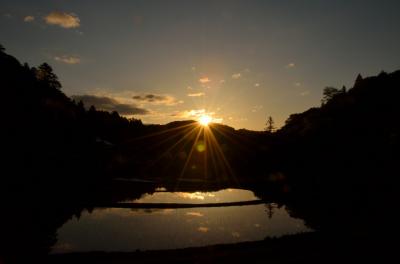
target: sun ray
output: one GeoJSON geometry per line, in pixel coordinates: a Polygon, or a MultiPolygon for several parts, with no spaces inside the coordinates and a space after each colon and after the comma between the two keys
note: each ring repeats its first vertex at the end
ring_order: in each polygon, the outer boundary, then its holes
{"type": "Polygon", "coordinates": [[[139,136],[131,139],[127,141],[125,142],[128,143],[145,139],[153,137],[162,135],[168,133],[178,130],[179,130],[186,127],[192,127],[194,124],[194,122],[191,123],[182,125],[177,127],[171,128],[161,131],[157,132],[142,136],[139,136]]]}
{"type": "Polygon", "coordinates": [[[189,164],[191,158],[194,151],[196,147],[196,145],[201,134],[203,128],[201,127],[199,127],[199,132],[197,134],[195,139],[188,156],[187,157],[184,165],[180,174],[179,178],[177,180],[175,189],[176,188],[180,187],[179,186],[180,181],[184,174],[188,164],[189,164]]]}
{"type": "MultiPolygon", "coordinates": [[[[189,128],[187,134],[185,131],[185,135],[177,141],[166,150],[162,153],[159,156],[154,163],[155,165],[163,156],[168,155],[166,154],[172,151],[172,150],[185,140],[189,138],[196,129],[198,129],[197,127],[193,125],[193,127],[189,128]]],[[[186,144],[179,149],[179,150],[183,148],[186,144]]],[[[177,136],[179,136],[178,134],[177,136]]],[[[176,151],[178,152],[180,151],[176,151]]]]}
{"type": "MultiPolygon", "coordinates": [[[[201,129],[197,126],[195,126],[190,132],[190,134],[186,135],[181,142],[183,142],[183,140],[187,139],[188,139],[186,142],[182,143],[184,144],[176,151],[175,157],[174,155],[175,161],[178,154],[181,150],[185,149],[188,144],[190,143],[190,139],[189,139],[188,138],[192,136],[192,134],[196,132],[197,129],[201,129]]],[[[169,163],[167,167],[165,168],[167,168],[172,165],[172,161],[171,163],[169,163]]],[[[173,147],[177,146],[177,144],[173,144],[176,145],[174,146],[173,147]]],[[[193,147],[194,146],[190,147],[193,148],[193,147]]]]}
{"type": "Polygon", "coordinates": [[[210,136],[209,133],[205,133],[205,138],[206,136],[209,147],[209,155],[212,165],[213,173],[212,175],[216,176],[214,177],[218,177],[219,174],[218,169],[218,165],[219,163],[216,156],[217,156],[216,152],[215,152],[213,144],[211,144],[210,136]]]}
{"type": "Polygon", "coordinates": [[[228,177],[231,176],[235,183],[235,184],[239,184],[239,183],[235,175],[234,174],[233,170],[226,158],[218,142],[210,128],[207,127],[209,133],[210,139],[213,145],[214,145],[217,152],[216,157],[217,157],[221,158],[222,162],[222,163],[226,168],[228,171],[228,177]]]}
{"type": "MultiPolygon", "coordinates": [[[[184,138],[192,132],[191,130],[195,129],[195,124],[191,124],[191,126],[182,126],[178,128],[183,130],[182,133],[177,133],[165,138],[157,143],[150,148],[156,148],[169,141],[180,136],[180,134],[185,134],[184,138]]],[[[168,132],[174,131],[175,129],[174,130],[170,129],[168,132]]],[[[182,140],[180,140],[176,143],[178,143],[182,140]]],[[[176,145],[175,143],[174,145],[176,145]]]]}

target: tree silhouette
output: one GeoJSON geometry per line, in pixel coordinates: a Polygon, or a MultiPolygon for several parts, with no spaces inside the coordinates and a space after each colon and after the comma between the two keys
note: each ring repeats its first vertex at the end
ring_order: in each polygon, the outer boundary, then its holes
{"type": "Polygon", "coordinates": [[[331,99],[341,92],[340,90],[334,87],[325,87],[323,91],[323,98],[321,100],[321,104],[323,105],[330,101],[331,99]]]}
{"type": "Polygon", "coordinates": [[[40,65],[36,71],[36,76],[38,80],[45,83],[51,88],[57,89],[58,90],[62,88],[61,84],[58,79],[57,75],[53,72],[53,70],[49,64],[45,63],[44,63],[40,65]]]}
{"type": "Polygon", "coordinates": [[[265,131],[269,133],[271,133],[275,131],[274,121],[272,117],[270,115],[267,120],[266,125],[265,131]]]}
{"type": "Polygon", "coordinates": [[[356,80],[355,79],[355,84],[356,84],[360,83],[363,79],[362,75],[360,74],[358,74],[356,80]]]}

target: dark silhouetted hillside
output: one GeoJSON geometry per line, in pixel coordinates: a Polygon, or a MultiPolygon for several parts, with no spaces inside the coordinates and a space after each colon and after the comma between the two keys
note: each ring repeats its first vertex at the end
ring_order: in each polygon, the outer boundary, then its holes
{"type": "Polygon", "coordinates": [[[359,75],[353,87],[347,91],[343,89],[330,90],[321,107],[310,109],[302,113],[291,115],[284,126],[276,134],[279,144],[275,151],[282,171],[286,172],[296,210],[303,213],[298,216],[308,219],[310,226],[334,229],[353,228],[361,232],[382,234],[392,227],[391,222],[393,215],[391,209],[398,199],[397,179],[400,174],[398,165],[400,160],[400,125],[398,121],[400,114],[399,96],[400,92],[400,70],[389,74],[383,72],[377,76],[364,78],[359,75]],[[375,229],[367,229],[371,226],[380,226],[375,229]],[[372,213],[379,209],[379,214],[372,213]]]}

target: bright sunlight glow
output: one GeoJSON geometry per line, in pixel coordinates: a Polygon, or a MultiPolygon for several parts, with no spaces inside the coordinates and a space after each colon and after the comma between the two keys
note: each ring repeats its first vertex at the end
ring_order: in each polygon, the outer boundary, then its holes
{"type": "Polygon", "coordinates": [[[198,122],[203,126],[208,126],[208,124],[212,121],[212,117],[208,115],[201,115],[199,118],[198,122]]]}

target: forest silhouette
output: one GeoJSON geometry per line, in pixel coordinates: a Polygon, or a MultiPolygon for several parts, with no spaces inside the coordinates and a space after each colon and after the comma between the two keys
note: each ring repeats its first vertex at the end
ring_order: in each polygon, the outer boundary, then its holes
{"type": "MultiPolygon", "coordinates": [[[[363,78],[360,74],[351,89],[327,87],[322,92],[321,106],[312,108],[302,113],[292,114],[281,128],[275,130],[271,117],[267,131],[236,130],[223,124],[211,124],[206,129],[194,121],[177,121],[162,125],[146,125],[136,118],[127,119],[116,112],[102,111],[66,96],[56,74],[46,62],[36,68],[21,63],[0,46],[0,81],[3,94],[2,111],[3,144],[2,173],[0,181],[4,217],[0,219],[1,239],[0,259],[11,262],[45,256],[56,240],[56,229],[74,215],[79,215],[85,209],[92,210],[97,204],[114,202],[126,198],[138,198],[144,193],[155,192],[152,183],[162,183],[170,190],[211,190],[229,187],[239,187],[253,190],[259,198],[288,206],[291,216],[303,219],[307,225],[317,232],[313,235],[301,235],[273,242],[266,240],[266,244],[275,243],[300,250],[310,245],[329,255],[333,252],[321,248],[317,241],[325,241],[329,249],[335,241],[347,241],[342,248],[342,256],[360,258],[362,249],[374,249],[378,257],[391,248],[381,241],[396,228],[395,208],[400,196],[396,185],[399,174],[400,125],[398,119],[400,115],[400,71],[390,73],[382,72],[376,76],[363,78]],[[135,178],[148,181],[149,185],[116,180],[135,178]],[[216,155],[204,156],[203,147],[192,148],[204,143],[206,150],[216,155]],[[210,146],[209,141],[216,142],[218,147],[210,146]]],[[[318,262],[324,257],[322,253],[303,262],[318,262]]]]}

